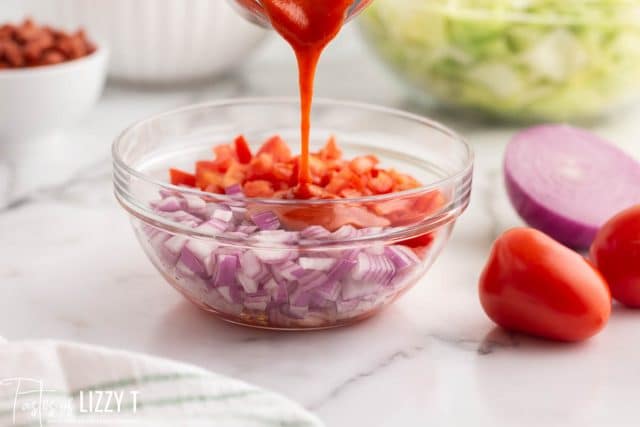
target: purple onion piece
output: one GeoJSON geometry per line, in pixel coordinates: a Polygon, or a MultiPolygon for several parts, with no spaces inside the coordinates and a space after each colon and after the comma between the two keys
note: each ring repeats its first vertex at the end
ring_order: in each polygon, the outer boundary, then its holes
{"type": "Polygon", "coordinates": [[[213,212],[212,217],[212,219],[215,219],[221,221],[225,223],[230,223],[233,218],[233,213],[234,212],[229,209],[217,209],[213,212]]]}
{"type": "Polygon", "coordinates": [[[406,268],[416,265],[421,261],[414,252],[410,249],[404,246],[396,245],[386,247],[384,253],[387,258],[393,263],[398,271],[402,271],[406,268]]]}
{"type": "Polygon", "coordinates": [[[156,203],[156,209],[162,212],[174,212],[183,209],[183,205],[182,200],[173,196],[165,198],[160,201],[156,203]]]}
{"type": "Polygon", "coordinates": [[[240,184],[235,184],[225,188],[225,194],[227,195],[234,196],[241,195],[244,193],[240,184]]]}
{"type": "Polygon", "coordinates": [[[299,266],[306,270],[312,270],[327,271],[331,270],[336,263],[336,259],[332,258],[319,258],[302,257],[298,259],[299,266]]]}
{"type": "Polygon", "coordinates": [[[281,228],[281,224],[277,216],[273,212],[269,211],[264,211],[259,213],[251,215],[251,220],[262,230],[277,230],[281,228]]]}
{"type": "Polygon", "coordinates": [[[300,237],[304,239],[315,240],[321,240],[329,238],[331,236],[331,232],[325,228],[321,226],[317,225],[313,225],[304,229],[300,234],[300,237]]]}
{"type": "Polygon", "coordinates": [[[250,249],[242,254],[239,258],[240,266],[242,270],[243,274],[250,278],[257,278],[262,270],[262,266],[257,256],[250,249]]]}
{"type": "Polygon", "coordinates": [[[238,269],[238,257],[234,255],[219,254],[216,257],[217,264],[215,274],[212,283],[214,287],[227,286],[235,286],[236,280],[235,280],[238,269]]]}
{"type": "Polygon", "coordinates": [[[246,293],[250,294],[258,291],[259,287],[259,282],[255,278],[251,278],[246,275],[240,271],[238,272],[236,277],[238,281],[246,293]]]}

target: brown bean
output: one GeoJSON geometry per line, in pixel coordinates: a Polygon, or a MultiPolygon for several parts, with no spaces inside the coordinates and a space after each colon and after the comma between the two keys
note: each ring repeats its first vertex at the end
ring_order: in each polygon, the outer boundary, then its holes
{"type": "Polygon", "coordinates": [[[26,19],[22,24],[16,25],[10,24],[0,25],[0,59],[1,69],[30,66],[51,65],[80,58],[88,55],[96,51],[96,46],[87,39],[85,32],[81,29],[71,34],[64,31],[46,26],[40,26],[30,19],[26,19]]]}
{"type": "Polygon", "coordinates": [[[65,58],[63,54],[55,50],[47,50],[42,57],[37,65],[53,65],[65,62],[65,58]]]}
{"type": "Polygon", "coordinates": [[[4,58],[11,66],[16,67],[21,67],[25,65],[25,60],[23,56],[22,52],[18,44],[12,41],[7,41],[9,42],[4,42],[4,58]]]}

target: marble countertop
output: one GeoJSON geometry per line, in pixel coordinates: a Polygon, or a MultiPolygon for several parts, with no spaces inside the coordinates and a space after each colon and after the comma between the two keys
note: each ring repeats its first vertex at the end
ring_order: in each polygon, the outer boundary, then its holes
{"type": "MultiPolygon", "coordinates": [[[[333,331],[306,333],[272,333],[227,325],[189,305],[161,278],[141,251],[125,215],[112,196],[109,146],[117,133],[136,120],[157,112],[195,102],[226,97],[296,94],[294,61],[284,45],[273,39],[241,69],[205,87],[158,91],[110,85],[96,109],[78,125],[47,141],[10,147],[0,145],[0,334],[11,341],[29,338],[58,338],[133,350],[185,361],[278,391],[317,413],[331,427],[364,426],[610,426],[637,425],[637,398],[640,381],[640,314],[616,306],[608,329],[584,344],[561,345],[505,333],[486,319],[477,300],[476,283],[491,244],[499,232],[520,222],[508,204],[501,180],[500,166],[503,149],[515,128],[490,126],[476,120],[429,111],[425,112],[464,134],[474,145],[478,159],[472,203],[457,225],[450,243],[422,283],[382,314],[358,325],[333,331]]],[[[370,56],[351,29],[340,38],[326,56],[318,75],[318,96],[360,100],[415,110],[402,88],[370,56]]],[[[597,131],[640,157],[640,111],[629,111],[596,127],[597,131]]]]}

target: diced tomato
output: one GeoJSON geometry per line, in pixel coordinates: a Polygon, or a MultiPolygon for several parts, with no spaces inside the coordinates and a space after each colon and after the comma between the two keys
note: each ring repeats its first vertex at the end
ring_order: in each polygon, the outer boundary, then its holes
{"type": "Polygon", "coordinates": [[[309,166],[314,184],[322,186],[324,183],[325,187],[329,180],[329,178],[327,175],[327,170],[326,165],[324,161],[318,157],[314,155],[309,155],[309,166]]]}
{"type": "Polygon", "coordinates": [[[241,135],[236,138],[234,142],[236,154],[239,161],[243,164],[249,164],[253,156],[250,149],[245,137],[241,135]]]}
{"type": "Polygon", "coordinates": [[[445,197],[440,191],[434,190],[416,199],[413,210],[418,213],[424,216],[431,215],[438,211],[445,205],[446,201],[445,197]]]}
{"type": "Polygon", "coordinates": [[[331,177],[329,182],[326,187],[326,190],[334,194],[337,194],[344,189],[348,188],[357,190],[361,192],[365,189],[360,177],[353,172],[349,167],[343,167],[339,172],[333,173],[331,177]]]}
{"type": "Polygon", "coordinates": [[[358,198],[363,196],[362,192],[359,191],[354,189],[344,189],[339,192],[339,193],[341,197],[346,198],[358,198]]]}
{"type": "Polygon", "coordinates": [[[223,188],[225,189],[237,184],[242,185],[245,179],[247,170],[246,166],[241,164],[237,162],[233,162],[226,172],[224,176],[223,183],[223,188]]]}
{"type": "Polygon", "coordinates": [[[171,184],[176,185],[182,185],[191,187],[195,187],[196,183],[196,176],[181,170],[172,168],[169,172],[170,172],[170,178],[171,184]]]}
{"type": "Polygon", "coordinates": [[[379,162],[376,156],[370,155],[369,156],[355,157],[350,163],[351,168],[355,173],[360,175],[364,175],[370,172],[379,162]]]}
{"type": "Polygon", "coordinates": [[[201,170],[198,174],[196,178],[196,186],[202,190],[211,192],[220,193],[224,192],[224,175],[218,172],[210,170],[201,170]]]}
{"type": "Polygon", "coordinates": [[[272,185],[269,181],[261,180],[257,180],[253,181],[249,181],[244,184],[243,189],[245,196],[253,198],[268,198],[274,196],[274,190],[272,185]]]}
{"type": "Polygon", "coordinates": [[[394,181],[394,191],[403,191],[420,187],[420,183],[412,177],[406,174],[402,174],[392,169],[388,171],[388,173],[394,181]]]}
{"type": "Polygon", "coordinates": [[[294,167],[291,163],[277,163],[273,166],[272,173],[273,177],[275,180],[287,183],[288,188],[290,183],[293,177],[294,167]]]}
{"type": "Polygon", "coordinates": [[[275,162],[289,162],[292,157],[290,149],[284,141],[280,136],[274,136],[266,141],[260,149],[258,155],[265,153],[271,155],[275,162]]]}
{"type": "MultiPolygon", "coordinates": [[[[249,197],[265,197],[315,199],[354,198],[387,193],[418,187],[420,183],[408,175],[392,170],[377,169],[378,157],[371,155],[358,157],[350,161],[342,160],[342,153],[334,137],[329,138],[324,146],[318,153],[310,155],[309,162],[312,184],[299,185],[298,180],[300,157],[293,157],[289,148],[280,136],[274,136],[266,141],[256,155],[252,154],[246,139],[241,134],[230,144],[222,144],[213,148],[215,159],[195,162],[195,175],[176,169],[171,169],[171,183],[192,186],[214,193],[224,193],[226,188],[240,184],[249,197]]],[[[442,195],[436,192],[422,197],[385,202],[350,212],[357,217],[348,219],[344,211],[331,209],[325,222],[331,226],[350,224],[357,226],[371,226],[375,224],[409,224],[438,209],[444,202],[442,195]]],[[[317,212],[312,215],[323,213],[322,209],[314,208],[317,212]]]]}
{"type": "Polygon", "coordinates": [[[235,160],[235,155],[234,151],[231,146],[227,145],[219,145],[213,148],[216,157],[214,161],[219,172],[226,172],[227,170],[235,160]]]}
{"type": "Polygon", "coordinates": [[[328,140],[326,144],[318,153],[318,157],[325,161],[330,160],[339,160],[342,156],[342,152],[339,148],[336,141],[335,137],[331,136],[328,140]]]}
{"type": "Polygon", "coordinates": [[[271,154],[265,153],[258,153],[258,155],[252,159],[249,170],[248,179],[252,180],[259,179],[270,179],[272,176],[274,164],[274,160],[271,154]]]}
{"type": "Polygon", "coordinates": [[[372,190],[374,194],[385,194],[391,192],[393,189],[393,180],[390,175],[383,171],[375,171],[375,170],[371,172],[377,172],[373,178],[373,176],[369,179],[368,183],[368,187],[372,190]]]}
{"type": "Polygon", "coordinates": [[[399,242],[401,244],[409,247],[413,249],[418,249],[427,247],[433,243],[435,237],[433,233],[428,233],[421,236],[399,242]]]}

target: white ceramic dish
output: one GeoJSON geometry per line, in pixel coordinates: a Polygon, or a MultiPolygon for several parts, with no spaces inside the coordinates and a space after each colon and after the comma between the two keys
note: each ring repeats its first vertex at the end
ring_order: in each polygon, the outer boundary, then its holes
{"type": "Polygon", "coordinates": [[[27,12],[39,20],[70,29],[84,26],[89,34],[108,42],[112,52],[110,64],[110,77],[120,81],[153,84],[187,82],[212,78],[236,65],[252,51],[268,32],[247,22],[239,16],[225,0],[24,0],[23,6],[27,12]]]}
{"type": "Polygon", "coordinates": [[[100,44],[98,50],[87,57],[57,65],[0,71],[0,143],[24,142],[30,140],[44,137],[77,121],[93,107],[102,93],[106,76],[108,57],[108,49],[100,44]]]}

